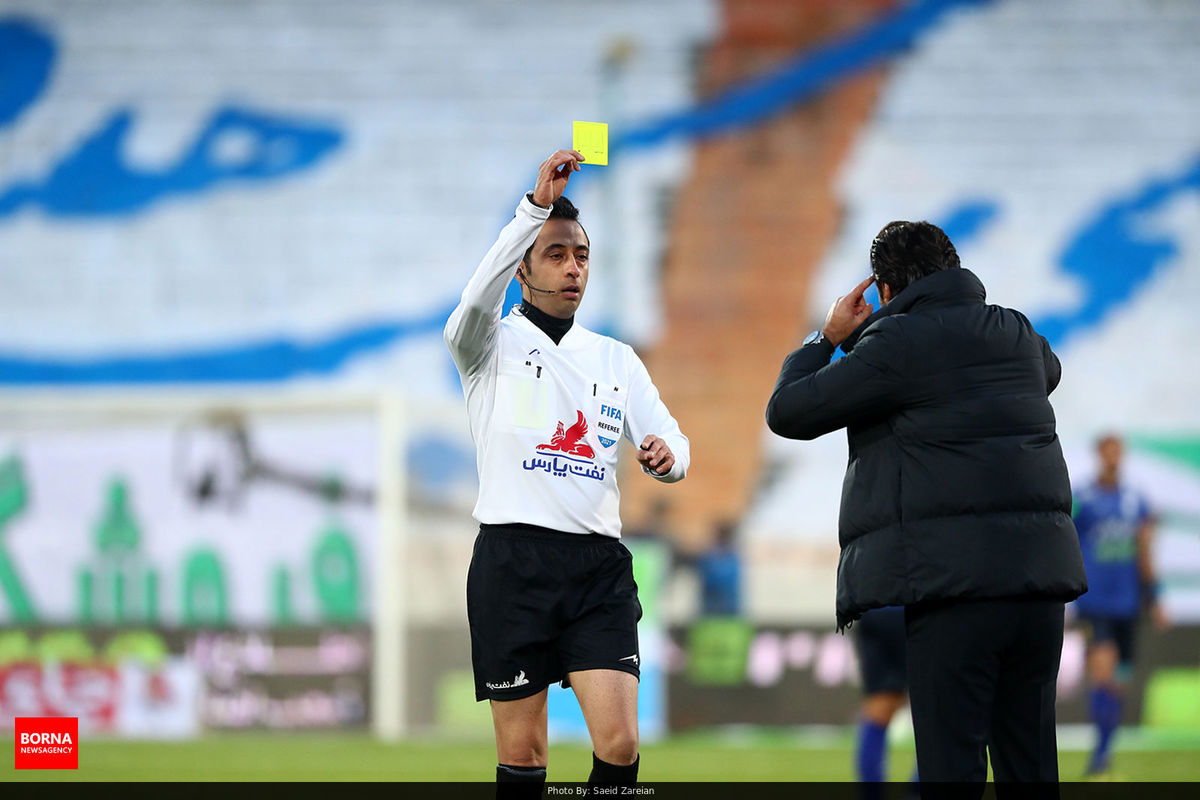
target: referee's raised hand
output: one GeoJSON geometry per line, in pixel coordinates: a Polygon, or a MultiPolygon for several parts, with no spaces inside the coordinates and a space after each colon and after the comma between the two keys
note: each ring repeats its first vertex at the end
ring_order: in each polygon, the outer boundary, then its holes
{"type": "Polygon", "coordinates": [[[581,169],[579,162],[585,160],[584,156],[575,150],[558,150],[540,165],[532,199],[535,204],[544,207],[549,207],[561,196],[566,187],[572,173],[581,169]]]}
{"type": "Polygon", "coordinates": [[[666,475],[675,464],[674,454],[664,440],[654,435],[647,435],[637,452],[637,459],[642,465],[644,470],[651,471],[659,475],[666,475]]]}

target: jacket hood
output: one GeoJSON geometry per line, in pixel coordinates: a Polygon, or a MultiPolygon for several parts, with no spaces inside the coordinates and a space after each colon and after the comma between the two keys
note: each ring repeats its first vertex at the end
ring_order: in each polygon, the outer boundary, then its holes
{"type": "Polygon", "coordinates": [[[970,270],[963,268],[951,268],[932,273],[917,280],[893,297],[891,301],[873,313],[840,344],[843,351],[849,353],[867,328],[884,317],[904,313],[921,308],[986,302],[986,290],[980,279],[970,270]]]}

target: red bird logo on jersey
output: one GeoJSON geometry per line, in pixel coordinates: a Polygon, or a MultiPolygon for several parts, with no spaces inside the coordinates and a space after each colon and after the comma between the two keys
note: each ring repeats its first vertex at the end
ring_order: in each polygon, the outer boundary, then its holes
{"type": "Polygon", "coordinates": [[[574,424],[564,430],[564,423],[560,421],[550,443],[538,445],[536,450],[555,450],[571,455],[581,456],[590,459],[596,457],[593,448],[583,441],[588,431],[586,420],[582,411],[577,411],[578,417],[574,424]]]}

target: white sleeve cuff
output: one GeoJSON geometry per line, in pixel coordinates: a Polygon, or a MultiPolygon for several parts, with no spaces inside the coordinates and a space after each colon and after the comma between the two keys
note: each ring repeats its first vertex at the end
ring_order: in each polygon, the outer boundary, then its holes
{"type": "Polygon", "coordinates": [[[528,193],[522,197],[518,207],[518,212],[523,211],[529,216],[540,221],[545,221],[550,215],[552,208],[544,208],[532,202],[530,195],[532,193],[528,193]]]}
{"type": "Polygon", "coordinates": [[[661,482],[676,482],[682,478],[679,461],[677,460],[667,474],[659,474],[645,464],[641,465],[643,473],[661,482]]]}

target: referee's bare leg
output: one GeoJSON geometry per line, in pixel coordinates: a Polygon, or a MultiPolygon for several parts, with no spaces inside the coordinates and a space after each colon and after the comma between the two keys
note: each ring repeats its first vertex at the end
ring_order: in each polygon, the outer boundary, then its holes
{"type": "Polygon", "coordinates": [[[547,689],[523,699],[505,701],[490,700],[495,733],[498,759],[497,786],[497,798],[502,800],[541,796],[541,787],[545,780],[548,761],[547,726],[547,689]]]}
{"type": "Polygon", "coordinates": [[[638,763],[637,693],[639,680],[631,673],[609,669],[596,669],[570,672],[568,678],[579,703],[589,731],[594,750],[593,767],[588,783],[602,785],[631,785],[636,783],[638,763]]]}
{"type": "Polygon", "coordinates": [[[490,700],[495,732],[499,763],[523,767],[546,767],[548,762],[547,727],[547,689],[543,690],[537,694],[517,700],[505,701],[490,700]]]}

